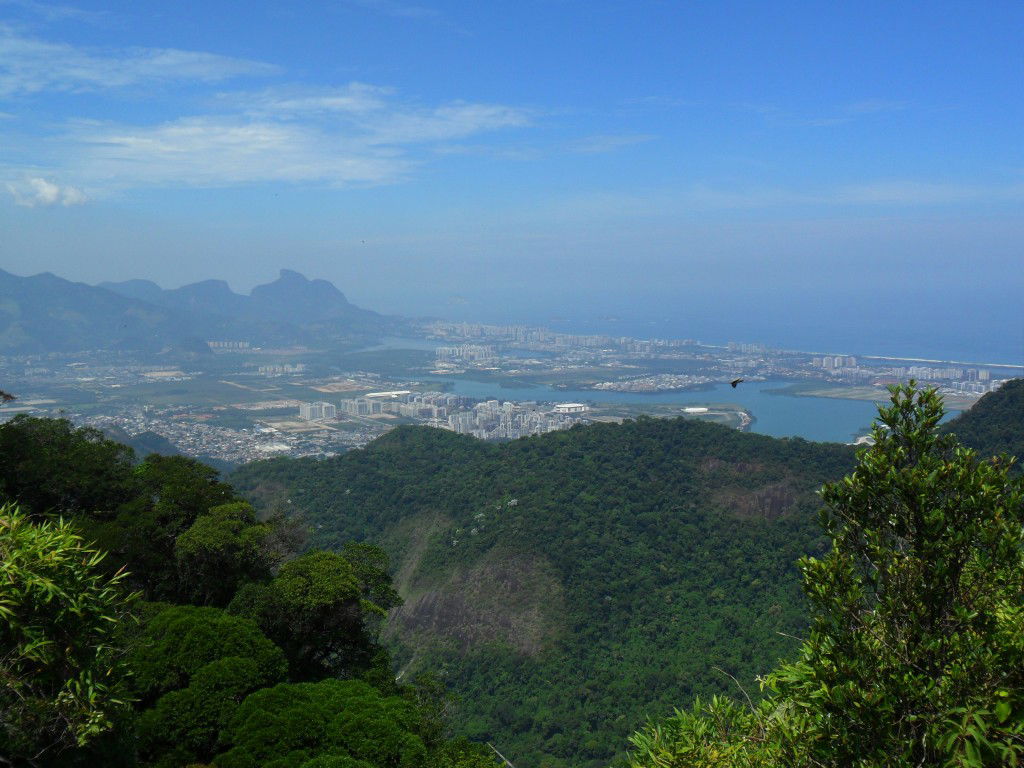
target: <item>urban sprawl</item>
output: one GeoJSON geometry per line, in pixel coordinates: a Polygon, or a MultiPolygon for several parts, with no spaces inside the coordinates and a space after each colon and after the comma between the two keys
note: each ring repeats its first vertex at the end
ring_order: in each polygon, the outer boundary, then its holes
{"type": "Polygon", "coordinates": [[[400,424],[423,424],[487,440],[505,440],[541,434],[596,420],[617,420],[643,413],[705,418],[743,429],[756,417],[718,391],[711,407],[644,401],[644,394],[716,389],[735,379],[777,382],[797,394],[863,399],[883,398],[885,385],[913,379],[934,386],[961,410],[1008,378],[1021,375],[1020,367],[799,352],[743,343],[712,345],[689,339],[651,339],[558,333],[544,328],[427,321],[411,328],[409,336],[418,353],[403,347],[401,338],[385,346],[392,368],[386,376],[377,371],[344,369],[343,358],[308,349],[264,349],[246,340],[209,340],[209,357],[169,365],[108,351],[0,357],[0,377],[19,397],[0,409],[0,420],[25,414],[66,416],[75,422],[132,437],[154,433],[183,453],[237,463],[280,455],[330,455],[363,445],[400,424]],[[491,388],[476,398],[449,391],[454,381],[481,382],[491,388]],[[538,388],[538,396],[528,400],[499,397],[503,385],[538,388]],[[603,393],[635,393],[628,406],[612,407],[603,393]]]}

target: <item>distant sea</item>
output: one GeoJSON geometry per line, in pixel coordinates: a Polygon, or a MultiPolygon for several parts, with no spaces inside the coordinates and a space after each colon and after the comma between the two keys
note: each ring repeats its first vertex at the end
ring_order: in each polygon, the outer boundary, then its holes
{"type": "Polygon", "coordinates": [[[1024,365],[1024,298],[1009,290],[983,300],[950,296],[927,302],[910,302],[893,289],[888,294],[864,297],[862,301],[825,295],[720,296],[708,295],[630,297],[628,301],[615,293],[593,300],[569,293],[562,301],[523,298],[514,302],[473,300],[465,305],[436,313],[440,316],[472,322],[513,323],[545,327],[571,333],[654,338],[692,339],[718,346],[730,341],[762,344],[775,348],[834,354],[884,356],[1024,365]]]}
{"type": "Polygon", "coordinates": [[[667,317],[641,320],[611,315],[589,318],[568,318],[555,315],[530,323],[569,333],[584,334],[601,334],[639,338],[694,339],[706,344],[721,345],[731,341],[765,345],[775,348],[834,354],[886,356],[997,364],[1024,365],[1024,312],[1007,325],[992,327],[991,322],[977,322],[965,315],[955,324],[924,329],[911,320],[883,323],[874,318],[866,318],[855,324],[833,323],[827,316],[804,323],[760,323],[756,317],[715,318],[711,320],[667,317]]]}

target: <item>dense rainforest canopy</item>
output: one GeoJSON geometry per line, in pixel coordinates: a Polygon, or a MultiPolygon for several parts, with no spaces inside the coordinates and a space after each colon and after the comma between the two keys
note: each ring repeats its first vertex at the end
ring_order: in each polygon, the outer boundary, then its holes
{"type": "Polygon", "coordinates": [[[766,438],[695,422],[644,419],[492,445],[430,429],[399,429],[365,449],[328,461],[274,461],[245,468],[227,485],[208,466],[180,456],[135,458],[131,450],[65,421],[18,417],[0,428],[0,757],[13,765],[397,766],[494,766],[488,739],[521,765],[605,765],[632,742],[629,759],[637,768],[692,765],[1010,764],[1021,751],[1024,652],[1021,482],[1012,463],[982,460],[941,431],[961,434],[987,456],[1020,438],[1024,392],[1015,381],[942,430],[936,396],[901,389],[858,463],[849,447],[766,438]],[[461,696],[454,709],[444,687],[461,696]]]}
{"type": "MultiPolygon", "coordinates": [[[[648,717],[663,715],[694,697],[736,692],[735,678],[758,697],[756,677],[796,653],[809,621],[795,562],[803,555],[825,553],[830,543],[817,522],[818,488],[854,469],[854,448],[753,435],[693,421],[641,419],[619,425],[599,424],[498,445],[427,428],[400,428],[363,449],[332,459],[275,460],[242,467],[231,480],[256,505],[291,510],[310,522],[314,543],[330,548],[352,538],[378,543],[391,554],[405,604],[392,615],[387,634],[403,669],[429,668],[441,674],[461,699],[454,721],[462,734],[492,741],[515,758],[539,765],[602,765],[622,750],[629,733],[648,717]]],[[[1014,381],[947,426],[957,431],[986,420],[1002,433],[1023,434],[1024,388],[1014,381]]],[[[985,452],[985,437],[971,429],[972,443],[985,452]]]]}
{"type": "Polygon", "coordinates": [[[137,463],[131,450],[65,421],[18,417],[0,428],[0,556],[0,763],[21,766],[180,766],[184,765],[381,768],[419,768],[491,765],[494,757],[484,746],[448,740],[435,685],[396,684],[389,655],[376,639],[382,618],[397,602],[384,552],[368,544],[353,545],[338,553],[306,549],[302,527],[281,516],[259,517],[214,470],[192,459],[151,455],[137,463]]]}
{"type": "Polygon", "coordinates": [[[861,451],[856,471],[841,481],[825,485],[820,519],[832,545],[822,557],[805,557],[799,562],[812,621],[799,652],[760,680],[768,695],[758,703],[711,699],[634,735],[630,768],[797,766],[847,767],[980,766],[1018,766],[1024,757],[1024,479],[1012,475],[1006,457],[982,459],[951,436],[937,434],[943,406],[934,391],[917,392],[908,387],[897,389],[873,430],[874,445],[861,451]]]}
{"type": "Polygon", "coordinates": [[[382,545],[392,557],[404,605],[392,614],[387,633],[402,670],[430,669],[441,675],[461,700],[454,720],[463,736],[491,741],[514,760],[535,765],[603,765],[625,749],[627,735],[651,715],[668,712],[683,699],[735,689],[730,674],[750,686],[781,657],[792,653],[807,622],[795,562],[803,554],[822,551],[827,543],[816,523],[817,488],[854,467],[853,448],[752,435],[696,421],[643,419],[618,425],[600,424],[496,445],[430,428],[399,428],[364,449],[329,460],[279,460],[246,466],[231,479],[258,506],[293,509],[311,524],[314,544],[333,548],[354,537],[382,545]]]}

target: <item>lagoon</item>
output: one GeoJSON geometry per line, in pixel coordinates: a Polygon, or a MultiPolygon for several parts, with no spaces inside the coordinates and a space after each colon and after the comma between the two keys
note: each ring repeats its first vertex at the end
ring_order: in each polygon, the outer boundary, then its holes
{"type": "Polygon", "coordinates": [[[814,441],[850,443],[858,434],[863,434],[877,415],[877,406],[873,402],[771,393],[789,385],[789,381],[744,382],[734,390],[726,382],[707,390],[646,394],[584,390],[561,390],[546,386],[524,387],[503,386],[499,383],[440,377],[430,381],[448,383],[448,391],[467,397],[506,400],[532,400],[544,402],[569,402],[651,404],[677,404],[682,406],[712,403],[733,403],[745,408],[755,419],[750,431],[777,437],[797,436],[814,441]]]}
{"type": "MultiPolygon", "coordinates": [[[[682,407],[692,405],[732,403],[746,409],[754,418],[750,431],[776,437],[799,437],[815,441],[848,443],[867,430],[877,415],[877,404],[873,402],[776,393],[792,384],[790,380],[776,380],[743,382],[735,389],[723,382],[710,389],[649,394],[587,390],[565,390],[543,385],[529,386],[514,386],[493,381],[477,381],[459,377],[424,377],[423,382],[445,383],[448,391],[468,397],[483,399],[553,402],[615,403],[624,404],[678,404],[682,407]]],[[[432,350],[439,344],[433,340],[390,337],[372,349],[409,349],[432,350]]],[[[951,418],[957,412],[949,412],[946,418],[951,418]]]]}

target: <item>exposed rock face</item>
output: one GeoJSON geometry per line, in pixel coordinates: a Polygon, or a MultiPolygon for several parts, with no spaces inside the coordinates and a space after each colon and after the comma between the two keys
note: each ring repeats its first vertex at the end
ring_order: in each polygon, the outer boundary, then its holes
{"type": "Polygon", "coordinates": [[[446,582],[408,597],[404,605],[394,611],[389,624],[389,632],[408,639],[430,637],[433,641],[450,642],[465,654],[487,643],[499,642],[527,655],[536,655],[551,645],[559,632],[558,616],[563,615],[563,589],[549,564],[542,557],[503,550],[493,550],[468,568],[457,568],[446,582]]]}

